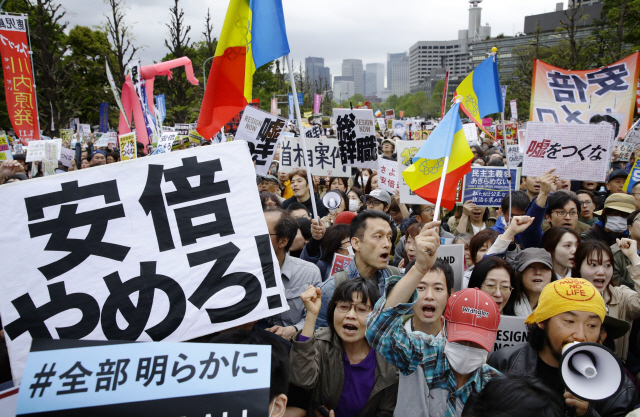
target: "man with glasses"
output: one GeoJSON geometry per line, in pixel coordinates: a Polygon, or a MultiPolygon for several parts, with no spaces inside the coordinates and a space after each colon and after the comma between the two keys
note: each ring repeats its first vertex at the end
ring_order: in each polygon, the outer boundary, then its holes
{"type": "MultiPolygon", "coordinates": [[[[632,265],[631,261],[620,249],[617,243],[610,245],[613,255],[614,272],[611,281],[615,285],[625,285],[635,291],[635,284],[627,268],[632,265]]],[[[627,217],[627,226],[629,233],[629,238],[635,240],[636,242],[640,242],[640,209],[637,209],[627,217]]]]}
{"type": "Polygon", "coordinates": [[[627,235],[628,231],[627,216],[635,210],[635,200],[633,196],[622,193],[616,193],[610,195],[606,200],[603,210],[594,213],[600,216],[600,221],[595,224],[589,229],[580,235],[583,240],[588,240],[593,239],[598,240],[610,246],[616,243],[616,239],[627,235]]]}
{"type": "Polygon", "coordinates": [[[367,210],[376,210],[381,211],[387,213],[391,204],[391,198],[390,194],[386,191],[379,188],[374,190],[373,190],[368,194],[364,196],[365,201],[367,210]]]}
{"type": "Polygon", "coordinates": [[[597,216],[595,218],[594,212],[596,208],[596,202],[597,200],[595,196],[591,191],[585,190],[580,190],[576,192],[577,197],[580,202],[581,212],[578,220],[592,227],[598,220],[597,216]]]}
{"type": "Polygon", "coordinates": [[[542,230],[545,231],[552,227],[562,227],[571,229],[579,234],[588,230],[589,226],[583,223],[579,222],[579,218],[581,211],[581,205],[580,201],[573,192],[561,191],[557,191],[548,197],[548,204],[545,215],[546,222],[543,222],[542,230]]]}

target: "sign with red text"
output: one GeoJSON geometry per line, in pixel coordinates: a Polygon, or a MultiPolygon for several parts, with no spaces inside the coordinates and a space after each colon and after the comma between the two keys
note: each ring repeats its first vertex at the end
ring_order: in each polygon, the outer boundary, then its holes
{"type": "Polygon", "coordinates": [[[335,275],[338,272],[345,269],[353,260],[353,258],[343,255],[336,253],[334,256],[332,263],[331,270],[331,276],[335,275]]]}

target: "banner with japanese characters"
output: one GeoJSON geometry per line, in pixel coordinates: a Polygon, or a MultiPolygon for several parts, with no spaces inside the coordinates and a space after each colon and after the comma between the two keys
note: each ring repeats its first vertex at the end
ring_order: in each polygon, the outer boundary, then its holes
{"type": "Polygon", "coordinates": [[[13,160],[13,158],[9,143],[8,137],[5,135],[0,135],[0,161],[11,160],[13,160]]]}
{"type": "Polygon", "coordinates": [[[506,136],[503,133],[502,124],[498,123],[496,126],[496,139],[501,139],[514,140],[518,138],[518,124],[514,122],[506,123],[505,122],[506,136]]]}
{"type": "Polygon", "coordinates": [[[518,118],[517,105],[517,101],[516,99],[512,99],[513,100],[510,100],[511,117],[513,120],[517,120],[518,118]]]}
{"type": "MultiPolygon", "coordinates": [[[[478,206],[491,207],[499,207],[505,195],[508,195],[509,190],[508,171],[507,167],[480,167],[472,166],[471,172],[467,173],[464,178],[464,186],[463,201],[471,201],[478,206]]],[[[515,191],[519,189],[520,181],[519,169],[515,168],[511,168],[511,190],[515,191]]]]}
{"type": "Polygon", "coordinates": [[[100,344],[95,342],[48,340],[35,340],[29,354],[22,384],[18,393],[16,414],[20,416],[105,416],[133,417],[138,416],[170,417],[183,416],[249,416],[268,415],[271,362],[271,346],[253,345],[186,343],[134,343],[100,344]]]}
{"type": "Polygon", "coordinates": [[[343,165],[360,168],[377,169],[377,161],[378,155],[377,148],[378,144],[376,139],[375,122],[372,109],[333,109],[333,116],[336,121],[337,129],[337,136],[340,146],[340,156],[343,165]]]}
{"type": "Polygon", "coordinates": [[[624,137],[632,123],[636,96],[636,85],[640,69],[640,51],[606,67],[581,71],[572,71],[555,67],[538,60],[534,62],[530,117],[531,121],[567,124],[588,124],[592,120],[603,119],[617,123],[616,138],[624,137]]]}
{"type": "Polygon", "coordinates": [[[564,179],[586,181],[605,182],[611,151],[611,144],[614,137],[614,129],[612,124],[563,124],[532,122],[527,122],[526,140],[523,148],[525,151],[522,175],[527,176],[540,176],[552,169],[556,169],[554,174],[564,179]]]}
{"type": "Polygon", "coordinates": [[[38,140],[40,136],[35,91],[35,85],[32,68],[27,31],[28,20],[26,16],[19,16],[4,14],[0,14],[0,55],[2,59],[4,81],[5,85],[5,97],[10,120],[16,134],[23,142],[27,143],[32,140],[38,140]]]}
{"type": "Polygon", "coordinates": [[[70,144],[73,139],[73,130],[71,129],[60,129],[60,131],[61,137],[66,146],[70,146],[70,144]]]}
{"type": "Polygon", "coordinates": [[[507,153],[507,157],[509,158],[509,162],[510,166],[515,167],[521,166],[524,158],[523,145],[506,145],[507,153]]]}
{"type": "Polygon", "coordinates": [[[163,148],[164,152],[162,153],[167,153],[171,152],[173,145],[173,144],[179,134],[176,132],[170,132],[166,131],[164,132],[163,132],[157,144],[157,148],[163,148]]]}
{"type": "Polygon", "coordinates": [[[122,161],[136,158],[137,154],[136,136],[135,131],[127,134],[119,136],[120,148],[120,156],[122,161]]]}
{"type": "Polygon", "coordinates": [[[255,171],[258,176],[267,176],[274,155],[283,130],[287,123],[286,119],[275,116],[251,106],[246,106],[235,136],[233,140],[245,140],[248,144],[252,159],[255,163],[255,171]]]}
{"type": "Polygon", "coordinates": [[[255,189],[255,173],[246,142],[238,141],[159,155],[0,187],[0,200],[13,219],[4,226],[0,252],[12,254],[3,261],[3,278],[0,282],[0,308],[14,379],[20,380],[31,338],[46,338],[100,340],[185,341],[289,310],[277,261],[272,249],[258,194],[246,191],[255,189]]]}
{"type": "Polygon", "coordinates": [[[400,189],[400,185],[398,167],[398,163],[399,162],[383,158],[378,158],[378,184],[380,188],[388,192],[392,195],[398,190],[400,189]]]}
{"type": "MultiPolygon", "coordinates": [[[[304,138],[307,149],[307,167],[311,167],[311,174],[317,176],[322,176],[351,177],[351,169],[341,163],[339,143],[337,139],[319,138],[304,138]]],[[[303,149],[300,137],[287,136],[286,131],[281,140],[280,171],[287,173],[299,168],[306,169],[303,157],[303,149]]]]}
{"type": "Polygon", "coordinates": [[[305,129],[305,137],[310,138],[321,138],[322,134],[321,128],[320,125],[313,125],[312,127],[305,129]]]}
{"type": "MultiPolygon", "coordinates": [[[[401,174],[412,164],[411,160],[422,146],[428,141],[424,140],[415,140],[413,141],[396,141],[397,148],[396,149],[399,172],[400,188],[400,203],[407,204],[434,205],[433,204],[423,199],[414,193],[409,187],[401,174]]],[[[462,190],[463,180],[461,180],[458,185],[456,202],[461,203],[462,201],[462,190]]]]}

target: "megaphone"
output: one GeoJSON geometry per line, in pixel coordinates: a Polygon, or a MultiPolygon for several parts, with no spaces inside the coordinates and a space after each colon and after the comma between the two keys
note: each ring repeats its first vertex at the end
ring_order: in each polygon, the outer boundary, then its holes
{"type": "Polygon", "coordinates": [[[624,375],[621,364],[615,355],[607,348],[599,344],[586,342],[574,342],[564,346],[560,366],[561,376],[566,388],[576,397],[586,401],[599,401],[610,397],[619,390],[624,381],[624,375]]]}
{"type": "Polygon", "coordinates": [[[334,191],[328,191],[324,196],[322,201],[324,205],[331,213],[335,213],[338,209],[342,201],[342,198],[340,194],[334,191]]]}

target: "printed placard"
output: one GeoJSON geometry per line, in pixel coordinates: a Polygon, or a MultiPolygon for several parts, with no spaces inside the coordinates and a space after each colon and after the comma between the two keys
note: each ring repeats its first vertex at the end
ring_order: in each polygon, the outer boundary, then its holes
{"type": "Polygon", "coordinates": [[[443,244],[438,248],[437,255],[438,259],[441,259],[452,267],[454,274],[454,292],[461,290],[465,266],[464,244],[443,244]]]}
{"type": "Polygon", "coordinates": [[[9,140],[7,136],[5,135],[0,135],[0,161],[13,160],[13,158],[10,145],[9,144],[9,140]]]}
{"type": "Polygon", "coordinates": [[[244,140],[247,142],[252,159],[255,163],[255,171],[257,175],[262,176],[268,175],[269,169],[284,127],[286,126],[286,119],[275,116],[251,106],[246,106],[233,140],[244,140]]]}
{"type": "Polygon", "coordinates": [[[527,317],[509,316],[501,315],[500,322],[495,341],[493,351],[496,351],[507,346],[519,346],[528,343],[529,339],[529,333],[524,322],[527,317]]]}
{"type": "Polygon", "coordinates": [[[102,416],[134,416],[151,415],[155,416],[218,415],[267,415],[269,410],[269,395],[271,363],[271,346],[186,343],[126,343],[99,345],[95,343],[52,340],[37,340],[29,354],[22,384],[17,399],[17,416],[81,415],[102,416]]]}
{"type": "Polygon", "coordinates": [[[400,188],[400,183],[398,165],[397,161],[390,160],[383,158],[378,158],[378,184],[380,188],[388,192],[393,196],[400,188]]]}
{"type": "Polygon", "coordinates": [[[365,168],[376,169],[378,156],[376,135],[375,128],[375,121],[372,109],[333,109],[333,115],[336,121],[337,127],[337,136],[340,146],[340,156],[343,165],[361,168],[365,168]]]}
{"type": "Polygon", "coordinates": [[[137,155],[136,136],[135,131],[127,134],[119,136],[120,148],[120,156],[122,161],[132,159],[136,159],[137,155]]]}
{"type": "Polygon", "coordinates": [[[397,136],[401,138],[402,140],[406,140],[407,121],[403,120],[394,120],[393,123],[393,136],[397,136]]]}
{"type": "MultiPolygon", "coordinates": [[[[509,190],[508,171],[507,167],[480,167],[472,166],[472,170],[464,178],[464,192],[463,201],[471,201],[478,206],[491,207],[499,207],[504,197],[508,194],[509,190]]],[[[511,190],[515,191],[519,189],[520,181],[519,168],[511,168],[511,190]]]]}
{"type": "Polygon", "coordinates": [[[496,126],[496,139],[502,139],[513,140],[517,139],[518,135],[518,124],[513,122],[511,123],[505,123],[506,137],[503,133],[502,124],[498,123],[496,126]]]}
{"type": "Polygon", "coordinates": [[[333,258],[331,269],[331,276],[335,275],[338,272],[345,269],[354,259],[350,257],[336,253],[333,258]]]}
{"type": "Polygon", "coordinates": [[[0,251],[13,254],[3,262],[3,278],[0,282],[0,309],[14,380],[20,381],[32,338],[151,341],[182,341],[213,333],[288,310],[278,263],[272,249],[258,194],[246,192],[255,188],[255,174],[245,141],[239,141],[158,155],[0,187],[0,200],[13,219],[4,226],[0,251]]]}
{"type": "Polygon", "coordinates": [[[556,168],[555,174],[564,179],[601,182],[605,182],[611,151],[611,143],[614,136],[614,130],[612,124],[564,124],[528,122],[522,175],[539,177],[551,169],[556,168]]]}
{"type": "Polygon", "coordinates": [[[351,177],[351,169],[341,163],[339,144],[338,140],[325,138],[320,139],[312,138],[304,138],[307,149],[307,158],[306,167],[303,157],[303,149],[300,137],[289,136],[289,132],[284,132],[281,140],[280,171],[287,173],[299,168],[304,168],[310,167],[312,175],[319,176],[324,176],[351,177]]]}

